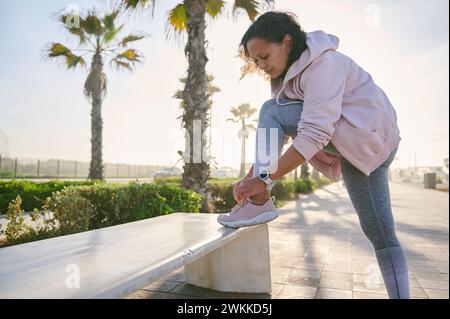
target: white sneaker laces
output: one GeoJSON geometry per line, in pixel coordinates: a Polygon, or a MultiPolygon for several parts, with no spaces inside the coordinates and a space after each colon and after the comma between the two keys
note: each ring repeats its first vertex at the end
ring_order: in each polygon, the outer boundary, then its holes
{"type": "MultiPolygon", "coordinates": [[[[236,213],[239,209],[244,207],[246,204],[250,202],[247,198],[246,200],[245,200],[241,203],[236,204],[231,210],[230,215],[232,215],[236,213]]],[[[272,196],[268,198],[273,202],[275,201],[275,196],[272,196]]]]}
{"type": "Polygon", "coordinates": [[[244,200],[243,202],[239,204],[239,203],[234,206],[231,211],[230,214],[231,215],[235,214],[239,209],[243,207],[249,202],[248,200],[244,200]]]}

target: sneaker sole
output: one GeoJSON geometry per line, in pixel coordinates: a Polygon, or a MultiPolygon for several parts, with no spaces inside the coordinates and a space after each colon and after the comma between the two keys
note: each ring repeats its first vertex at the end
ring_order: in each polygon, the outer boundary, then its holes
{"type": "Polygon", "coordinates": [[[250,226],[266,223],[271,221],[277,218],[279,215],[278,211],[268,211],[248,220],[241,220],[237,221],[229,222],[218,221],[220,224],[226,227],[235,228],[250,226]]]}

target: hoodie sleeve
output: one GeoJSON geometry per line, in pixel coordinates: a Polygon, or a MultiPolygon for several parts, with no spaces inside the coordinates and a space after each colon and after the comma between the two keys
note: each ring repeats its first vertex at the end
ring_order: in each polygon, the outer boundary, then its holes
{"type": "Polygon", "coordinates": [[[342,103],[345,85],[345,73],[342,67],[337,62],[326,58],[314,62],[305,70],[301,78],[300,85],[304,95],[303,109],[297,131],[297,135],[293,141],[293,145],[300,154],[308,161],[319,151],[328,144],[335,130],[334,125],[341,116],[342,103]]]}

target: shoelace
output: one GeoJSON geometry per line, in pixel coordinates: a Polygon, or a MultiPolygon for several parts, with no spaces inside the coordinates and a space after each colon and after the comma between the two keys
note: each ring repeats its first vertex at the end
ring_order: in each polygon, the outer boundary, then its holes
{"type": "Polygon", "coordinates": [[[239,203],[234,206],[231,211],[230,214],[231,215],[235,214],[239,209],[243,207],[249,202],[248,200],[244,200],[243,202],[239,204],[239,203]]]}
{"type": "MultiPolygon", "coordinates": [[[[245,199],[247,200],[244,200],[240,205],[239,203],[234,206],[231,211],[230,214],[231,215],[235,214],[239,209],[243,207],[248,203],[249,203],[249,200],[245,199]]],[[[275,196],[271,196],[269,199],[273,202],[275,201],[275,196]]]]}

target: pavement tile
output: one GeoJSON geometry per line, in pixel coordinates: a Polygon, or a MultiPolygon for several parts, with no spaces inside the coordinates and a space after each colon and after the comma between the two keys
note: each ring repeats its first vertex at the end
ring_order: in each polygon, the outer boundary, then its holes
{"type": "Polygon", "coordinates": [[[178,286],[182,284],[181,282],[177,281],[170,281],[166,280],[168,281],[160,281],[153,283],[150,285],[143,288],[142,289],[151,291],[168,292],[178,286]]]}
{"type": "Polygon", "coordinates": [[[389,299],[387,294],[373,293],[367,292],[353,291],[353,299],[389,299]]]}
{"type": "Polygon", "coordinates": [[[449,279],[449,274],[439,273],[420,272],[412,272],[414,278],[419,279],[431,280],[444,281],[448,281],[449,279]]]}
{"type": "Polygon", "coordinates": [[[319,278],[304,277],[294,276],[290,276],[285,280],[286,284],[304,286],[313,287],[317,287],[319,282],[319,278]]]}
{"type": "Polygon", "coordinates": [[[426,289],[425,289],[424,290],[425,292],[430,299],[449,299],[449,291],[447,290],[426,289]]]}
{"type": "Polygon", "coordinates": [[[367,292],[372,293],[388,293],[384,284],[366,283],[362,283],[354,282],[353,285],[353,291],[367,292]]]}
{"type": "Polygon", "coordinates": [[[315,296],[316,299],[352,299],[352,290],[343,290],[333,289],[319,288],[315,296]]]}
{"type": "Polygon", "coordinates": [[[422,288],[435,289],[449,290],[449,282],[447,281],[430,280],[422,279],[418,278],[420,279],[417,279],[419,283],[422,288]]]}
{"type": "Polygon", "coordinates": [[[207,291],[207,289],[205,288],[199,287],[189,284],[185,283],[175,288],[171,291],[171,293],[185,295],[193,296],[194,297],[200,297],[204,295],[207,291]]]}
{"type": "Polygon", "coordinates": [[[440,270],[441,273],[445,273],[448,274],[449,272],[449,263],[447,262],[439,262],[433,261],[435,262],[431,262],[440,270]]]}
{"type": "Polygon", "coordinates": [[[352,282],[350,281],[339,280],[331,279],[321,279],[319,283],[319,288],[337,289],[342,290],[346,290],[351,291],[352,289],[352,282]]]}
{"type": "MultiPolygon", "coordinates": [[[[148,286],[130,295],[130,298],[177,298],[220,298],[225,295],[231,298],[247,298],[252,297],[260,299],[276,298],[282,299],[341,298],[366,299],[388,299],[387,294],[372,245],[362,232],[357,217],[346,192],[339,182],[318,190],[313,194],[300,196],[296,201],[288,201],[284,207],[280,209],[280,217],[269,224],[270,235],[272,286],[272,294],[252,294],[222,293],[186,284],[182,269],[161,281],[148,286]],[[299,214],[298,207],[302,209],[299,214]]],[[[449,266],[448,193],[426,190],[414,184],[390,183],[391,196],[395,217],[397,233],[407,256],[409,268],[411,299],[448,299],[449,266]]]]}
{"type": "Polygon", "coordinates": [[[410,287],[410,294],[411,298],[420,298],[427,299],[428,297],[425,292],[421,287],[410,287]]]}
{"type": "Polygon", "coordinates": [[[352,273],[337,272],[331,271],[322,271],[321,279],[328,279],[346,281],[352,281],[352,273]]]}
{"type": "Polygon", "coordinates": [[[286,295],[296,297],[308,297],[312,298],[315,296],[317,289],[316,287],[299,286],[295,285],[284,285],[280,292],[280,295],[286,295]]]}

